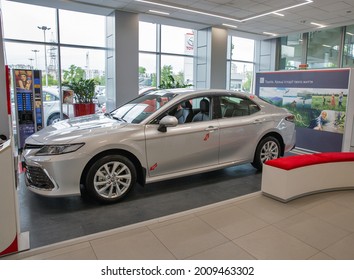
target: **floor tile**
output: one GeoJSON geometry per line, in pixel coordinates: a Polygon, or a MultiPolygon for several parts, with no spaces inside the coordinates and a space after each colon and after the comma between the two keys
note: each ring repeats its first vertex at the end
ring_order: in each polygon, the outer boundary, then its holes
{"type": "Polygon", "coordinates": [[[156,236],[178,259],[184,259],[191,256],[229,241],[229,240],[206,223],[198,218],[191,218],[191,219],[175,223],[158,228],[151,229],[156,236]]]}
{"type": "Polygon", "coordinates": [[[300,212],[301,211],[289,205],[264,196],[260,196],[250,200],[238,203],[237,206],[260,218],[269,223],[273,223],[300,212]]]}
{"type": "Polygon", "coordinates": [[[349,234],[349,232],[339,228],[322,220],[311,215],[306,213],[302,213],[295,215],[274,224],[278,228],[288,233],[311,246],[321,250],[338,241],[349,234]]]}
{"type": "Polygon", "coordinates": [[[226,243],[207,250],[192,256],[187,259],[194,260],[250,260],[255,259],[254,257],[238,246],[231,241],[226,243]]]}
{"type": "Polygon", "coordinates": [[[328,196],[329,198],[330,196],[326,191],[325,193],[321,193],[309,195],[295,199],[287,203],[288,205],[303,211],[307,209],[309,209],[317,205],[322,203],[327,200],[328,196]]]}
{"type": "Polygon", "coordinates": [[[210,225],[228,238],[233,239],[249,233],[264,227],[268,225],[266,222],[247,212],[243,210],[236,206],[225,208],[200,216],[201,219],[210,225]]]}
{"type": "Polygon", "coordinates": [[[258,259],[263,260],[303,260],[308,258],[314,255],[320,251],[300,241],[294,237],[287,234],[273,226],[269,226],[267,227],[234,240],[235,244],[236,244],[258,259]]]}
{"type": "Polygon", "coordinates": [[[49,259],[58,260],[94,260],[97,258],[96,257],[89,242],[84,242],[76,244],[70,246],[66,246],[58,249],[49,250],[48,252],[45,252],[23,258],[23,259],[30,260],[51,260],[49,259]]]}
{"type": "Polygon", "coordinates": [[[313,256],[308,259],[310,260],[334,260],[333,258],[326,254],[322,252],[320,252],[318,253],[313,256]]]}
{"type": "Polygon", "coordinates": [[[79,250],[77,250],[73,251],[58,255],[53,256],[53,257],[44,258],[42,259],[49,260],[97,260],[97,258],[92,248],[90,247],[79,250]]]}
{"type": "Polygon", "coordinates": [[[354,234],[350,234],[352,235],[346,237],[334,244],[322,251],[337,260],[354,260],[354,234]]]}
{"type": "Polygon", "coordinates": [[[341,191],[339,191],[332,193],[334,194],[327,199],[334,202],[335,202],[341,205],[349,208],[354,210],[354,191],[352,190],[345,190],[341,191]]]}
{"type": "Polygon", "coordinates": [[[327,201],[316,206],[310,209],[306,210],[306,212],[323,220],[334,225],[351,232],[354,232],[354,210],[332,201],[327,201]]]}
{"type": "Polygon", "coordinates": [[[140,228],[120,233],[90,241],[92,247],[96,255],[99,260],[117,259],[134,260],[141,260],[171,259],[175,259],[173,255],[166,248],[154,235],[147,227],[140,228]]]}

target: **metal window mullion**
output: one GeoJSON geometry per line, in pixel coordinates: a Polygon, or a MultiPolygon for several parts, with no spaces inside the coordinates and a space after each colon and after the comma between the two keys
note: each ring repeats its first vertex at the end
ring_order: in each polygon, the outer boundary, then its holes
{"type": "Polygon", "coordinates": [[[338,67],[343,68],[343,57],[345,45],[346,28],[346,26],[345,26],[341,28],[341,35],[340,44],[338,52],[338,67]]]}
{"type": "MultiPolygon", "coordinates": [[[[57,33],[58,51],[58,82],[59,86],[60,110],[60,119],[63,119],[63,108],[62,103],[63,99],[62,94],[62,88],[61,69],[61,54],[60,35],[60,26],[59,13],[59,9],[56,9],[56,15],[57,33]]],[[[67,106],[69,106],[68,104],[67,106]]]]}
{"type": "Polygon", "coordinates": [[[301,64],[307,64],[308,47],[309,35],[309,33],[303,33],[302,36],[302,41],[303,39],[302,43],[303,43],[302,47],[302,51],[301,64]]]}
{"type": "Polygon", "coordinates": [[[161,77],[161,24],[157,24],[156,27],[156,87],[158,88],[160,87],[161,77]]]}

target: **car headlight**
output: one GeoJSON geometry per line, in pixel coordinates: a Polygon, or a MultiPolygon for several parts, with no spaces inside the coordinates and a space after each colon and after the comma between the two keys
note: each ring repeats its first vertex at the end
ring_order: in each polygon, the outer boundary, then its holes
{"type": "Polygon", "coordinates": [[[38,156],[57,155],[74,152],[76,151],[84,145],[84,143],[78,143],[80,144],[75,144],[55,145],[46,145],[41,148],[36,154],[38,156]]]}

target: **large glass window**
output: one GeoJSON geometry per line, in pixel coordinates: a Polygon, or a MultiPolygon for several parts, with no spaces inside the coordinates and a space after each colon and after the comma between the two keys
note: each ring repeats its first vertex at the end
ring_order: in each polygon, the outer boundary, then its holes
{"type": "Polygon", "coordinates": [[[243,38],[230,36],[228,42],[229,40],[228,49],[228,61],[227,65],[228,69],[228,89],[246,92],[252,92],[252,84],[254,72],[254,40],[243,38]]]}
{"type": "Polygon", "coordinates": [[[354,25],[353,25],[346,27],[345,40],[345,41],[343,53],[343,67],[354,67],[354,25]]]}
{"type": "Polygon", "coordinates": [[[161,51],[164,53],[188,54],[194,54],[190,52],[189,46],[190,42],[193,47],[193,42],[194,36],[193,31],[189,29],[182,28],[171,26],[161,25],[161,51]]]}
{"type": "Polygon", "coordinates": [[[50,124],[51,117],[60,115],[60,107],[61,98],[58,87],[60,74],[63,81],[69,76],[68,73],[85,78],[95,78],[102,88],[105,84],[105,17],[97,15],[67,11],[8,1],[1,1],[3,20],[6,63],[13,69],[36,69],[42,71],[42,80],[43,92],[50,92],[54,94],[58,97],[55,101],[54,107],[44,106],[45,124],[50,124]],[[60,30],[60,41],[58,41],[58,30],[60,30]],[[59,59],[61,63],[61,69],[59,69],[59,59]],[[59,21],[59,27],[56,25],[59,21]]]}
{"type": "Polygon", "coordinates": [[[64,10],[59,10],[60,28],[60,37],[61,43],[78,45],[104,47],[105,45],[105,17],[97,15],[83,13],[64,10]]]}
{"type": "Polygon", "coordinates": [[[235,37],[233,36],[231,40],[232,40],[231,53],[231,59],[234,60],[245,61],[249,61],[253,62],[254,60],[254,40],[239,37],[235,37]]]}
{"type": "Polygon", "coordinates": [[[142,90],[147,87],[169,88],[178,87],[193,86],[193,74],[194,52],[193,46],[194,40],[194,30],[151,23],[140,22],[139,27],[139,88],[142,90]]]}
{"type": "Polygon", "coordinates": [[[147,51],[156,52],[157,48],[156,31],[157,33],[157,25],[152,23],[143,22],[139,22],[139,50],[142,51],[147,51]]]}
{"type": "Polygon", "coordinates": [[[285,37],[281,37],[280,40],[281,44],[280,55],[280,62],[279,69],[282,70],[287,70],[298,69],[298,67],[302,62],[303,40],[303,35],[301,34],[293,34],[295,35],[290,35],[285,37]]]}
{"type": "Polygon", "coordinates": [[[172,83],[174,82],[177,87],[185,87],[182,85],[192,84],[193,80],[193,58],[189,57],[185,57],[166,55],[161,55],[161,79],[160,86],[165,88],[169,88],[168,83],[172,83]],[[171,75],[174,78],[171,81],[171,75]]]}
{"type": "Polygon", "coordinates": [[[150,87],[156,87],[156,54],[144,53],[140,53],[139,56],[139,87],[140,89],[150,87]]]}
{"type": "Polygon", "coordinates": [[[51,29],[46,30],[46,41],[56,40],[57,36],[56,29],[56,11],[55,9],[19,3],[11,1],[2,1],[1,4],[4,27],[3,33],[5,38],[24,40],[37,41],[44,42],[44,31],[38,27],[46,27],[51,29]]]}
{"type": "Polygon", "coordinates": [[[339,62],[339,53],[341,42],[341,27],[330,29],[310,32],[308,36],[308,46],[307,63],[309,68],[325,68],[340,67],[339,62]]]}

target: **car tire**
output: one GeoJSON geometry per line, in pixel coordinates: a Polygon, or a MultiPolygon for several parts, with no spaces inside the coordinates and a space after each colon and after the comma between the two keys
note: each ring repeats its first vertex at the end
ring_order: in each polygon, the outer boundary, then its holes
{"type": "Polygon", "coordinates": [[[281,151],[279,142],[276,138],[271,136],[267,136],[261,140],[257,146],[254,158],[254,160],[252,164],[255,168],[261,171],[263,167],[263,163],[264,163],[269,160],[278,158],[280,157],[281,151]]]}
{"type": "MultiPolygon", "coordinates": [[[[47,122],[47,126],[51,125],[58,122],[62,120],[60,117],[60,113],[55,113],[48,117],[47,122]]],[[[63,115],[64,119],[65,119],[69,118],[65,115],[63,115]]]]}
{"type": "Polygon", "coordinates": [[[136,169],[133,163],[126,157],[119,155],[107,155],[96,160],[89,169],[87,174],[85,187],[89,196],[101,203],[114,203],[125,197],[135,184],[137,179],[136,169]]]}

